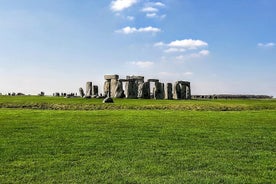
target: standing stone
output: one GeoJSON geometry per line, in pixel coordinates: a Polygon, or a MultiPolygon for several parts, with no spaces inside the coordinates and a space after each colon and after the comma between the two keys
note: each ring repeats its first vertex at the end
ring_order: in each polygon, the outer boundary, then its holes
{"type": "Polygon", "coordinates": [[[128,79],[127,83],[126,81],[125,90],[125,94],[126,98],[130,99],[134,99],[137,98],[138,94],[138,88],[137,84],[134,79],[128,79]]]}
{"type": "Polygon", "coordinates": [[[115,95],[117,87],[119,84],[119,83],[118,79],[111,79],[111,84],[110,82],[111,88],[111,97],[115,97],[117,95],[115,95]]]}
{"type": "Polygon", "coordinates": [[[125,97],[123,87],[122,81],[117,81],[117,85],[115,89],[114,97],[117,98],[121,98],[125,97]]]}
{"type": "Polygon", "coordinates": [[[86,85],[86,96],[92,96],[92,82],[87,82],[86,85]]]}
{"type": "Polygon", "coordinates": [[[150,99],[150,83],[149,82],[145,82],[144,84],[143,82],[142,94],[142,98],[145,99],[150,99]]]}
{"type": "Polygon", "coordinates": [[[172,91],[174,91],[173,98],[176,99],[181,99],[181,84],[180,86],[179,82],[175,82],[174,86],[174,90],[172,91]]]}
{"type": "Polygon", "coordinates": [[[188,83],[187,88],[187,92],[186,97],[187,95],[187,99],[191,99],[192,97],[191,92],[191,88],[190,83],[188,83]]]}
{"type": "Polygon", "coordinates": [[[98,96],[98,86],[97,85],[93,85],[92,88],[92,96],[98,96]]]}
{"type": "Polygon", "coordinates": [[[181,84],[181,99],[187,99],[186,95],[187,91],[187,87],[185,83],[181,83],[180,86],[181,84]]]}
{"type": "Polygon", "coordinates": [[[104,77],[106,81],[104,86],[104,90],[105,96],[115,97],[116,90],[119,80],[118,82],[119,76],[120,75],[105,75],[104,77]]]}
{"type": "Polygon", "coordinates": [[[108,81],[109,80],[105,81],[104,86],[104,95],[105,97],[110,95],[110,80],[108,81]]]}
{"type": "Polygon", "coordinates": [[[83,88],[79,88],[79,92],[81,97],[84,97],[85,96],[83,88]]]}
{"type": "Polygon", "coordinates": [[[139,83],[141,84],[138,84],[138,92],[137,96],[138,98],[142,98],[143,94],[143,83],[139,83]]]}
{"type": "Polygon", "coordinates": [[[167,83],[165,89],[165,99],[169,100],[173,99],[172,87],[172,83],[167,83]]]}
{"type": "Polygon", "coordinates": [[[164,99],[164,83],[157,82],[155,83],[154,94],[154,99],[164,99]]]}

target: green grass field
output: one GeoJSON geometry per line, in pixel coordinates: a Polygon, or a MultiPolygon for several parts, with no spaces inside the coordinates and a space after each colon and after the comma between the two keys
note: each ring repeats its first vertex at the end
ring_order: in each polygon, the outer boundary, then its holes
{"type": "Polygon", "coordinates": [[[47,97],[7,97],[1,96],[0,104],[0,183],[272,183],[276,183],[276,100],[203,100],[179,101],[131,100],[115,99],[115,104],[102,104],[100,99],[70,99],[47,97]]]}

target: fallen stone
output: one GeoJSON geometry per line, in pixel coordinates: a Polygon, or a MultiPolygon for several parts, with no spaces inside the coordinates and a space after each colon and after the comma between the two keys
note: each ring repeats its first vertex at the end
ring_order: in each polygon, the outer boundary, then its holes
{"type": "Polygon", "coordinates": [[[106,97],[103,101],[103,103],[114,103],[113,99],[109,97],[106,97]]]}

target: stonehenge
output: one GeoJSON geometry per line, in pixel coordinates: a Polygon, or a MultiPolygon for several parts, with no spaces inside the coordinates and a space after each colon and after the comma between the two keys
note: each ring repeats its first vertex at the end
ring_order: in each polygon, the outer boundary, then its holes
{"type": "Polygon", "coordinates": [[[190,82],[186,81],[179,81],[175,82],[174,86],[170,83],[165,84],[160,82],[158,79],[148,79],[145,83],[144,76],[128,76],[124,79],[119,79],[119,75],[105,75],[104,77],[105,81],[103,89],[105,97],[116,98],[120,98],[135,99],[139,98],[144,99],[165,99],[169,100],[176,99],[191,99],[191,89],[190,82]],[[151,87],[152,83],[153,85],[152,90],[151,87]]]}
{"type": "MultiPolygon", "coordinates": [[[[145,81],[144,76],[128,76],[124,79],[120,79],[118,74],[112,75],[104,75],[105,81],[103,87],[103,95],[101,92],[99,95],[99,89],[97,85],[95,85],[91,82],[86,82],[86,88],[84,93],[83,88],[79,87],[79,96],[85,98],[105,98],[104,103],[112,103],[110,98],[116,98],[139,99],[164,99],[168,100],[177,99],[191,99],[191,91],[190,82],[184,81],[177,81],[174,85],[170,83],[165,84],[159,81],[159,79],[149,79],[145,81]]],[[[60,96],[63,96],[62,92],[60,96]]],[[[58,96],[57,94],[53,96],[58,96]]]]}

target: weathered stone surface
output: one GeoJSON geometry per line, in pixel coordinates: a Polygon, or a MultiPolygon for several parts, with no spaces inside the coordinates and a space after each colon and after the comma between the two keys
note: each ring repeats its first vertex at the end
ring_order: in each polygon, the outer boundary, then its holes
{"type": "Polygon", "coordinates": [[[181,99],[181,83],[180,85],[177,81],[176,83],[175,81],[173,93],[173,98],[176,99],[181,99]]]}
{"type": "Polygon", "coordinates": [[[113,99],[109,97],[106,97],[103,101],[103,103],[114,103],[113,99]]]}
{"type": "Polygon", "coordinates": [[[84,95],[88,96],[92,96],[92,82],[87,82],[86,85],[86,94],[84,95]]]}
{"type": "Polygon", "coordinates": [[[79,93],[81,97],[84,97],[85,96],[83,88],[79,88],[79,93]]]}
{"type": "Polygon", "coordinates": [[[174,99],[191,99],[191,93],[190,82],[184,81],[177,81],[174,85],[174,96],[173,94],[174,99]]]}
{"type": "Polygon", "coordinates": [[[114,98],[115,97],[116,89],[119,84],[119,83],[118,79],[111,79],[110,86],[111,84],[111,97],[114,98]]]}
{"type": "Polygon", "coordinates": [[[186,92],[187,94],[187,85],[183,83],[179,85],[181,86],[181,99],[187,99],[186,92]]]}
{"type": "Polygon", "coordinates": [[[126,76],[127,81],[129,79],[131,79],[139,81],[144,82],[144,76],[126,76]]]}
{"type": "Polygon", "coordinates": [[[159,80],[157,79],[149,79],[146,81],[151,82],[159,82],[159,80]]]}
{"type": "Polygon", "coordinates": [[[187,88],[186,95],[187,99],[192,99],[191,90],[190,82],[187,86],[187,88]]]}
{"type": "Polygon", "coordinates": [[[92,88],[92,96],[98,96],[98,86],[97,85],[93,85],[92,88]]]}
{"type": "Polygon", "coordinates": [[[149,99],[150,99],[150,86],[149,82],[147,82],[139,84],[138,89],[138,98],[149,99]]]}
{"type": "Polygon", "coordinates": [[[118,80],[119,79],[119,75],[115,75],[117,74],[113,75],[104,75],[104,79],[106,80],[110,80],[113,79],[118,80]]]}
{"type": "Polygon", "coordinates": [[[172,87],[172,83],[167,83],[165,87],[165,99],[169,100],[173,99],[172,87]]]}
{"type": "Polygon", "coordinates": [[[154,90],[153,94],[154,92],[154,99],[164,99],[164,83],[156,82],[155,85],[154,90]]]}
{"type": "Polygon", "coordinates": [[[121,98],[125,97],[124,90],[123,89],[123,85],[121,81],[117,81],[117,85],[116,85],[114,97],[117,98],[121,98]]]}
{"type": "Polygon", "coordinates": [[[133,99],[137,98],[138,94],[138,87],[136,82],[134,81],[136,80],[130,79],[126,82],[125,89],[125,94],[126,98],[133,99]]]}
{"type": "Polygon", "coordinates": [[[105,81],[104,86],[104,95],[105,97],[109,95],[110,95],[110,89],[111,89],[110,85],[110,81],[105,81]]]}

